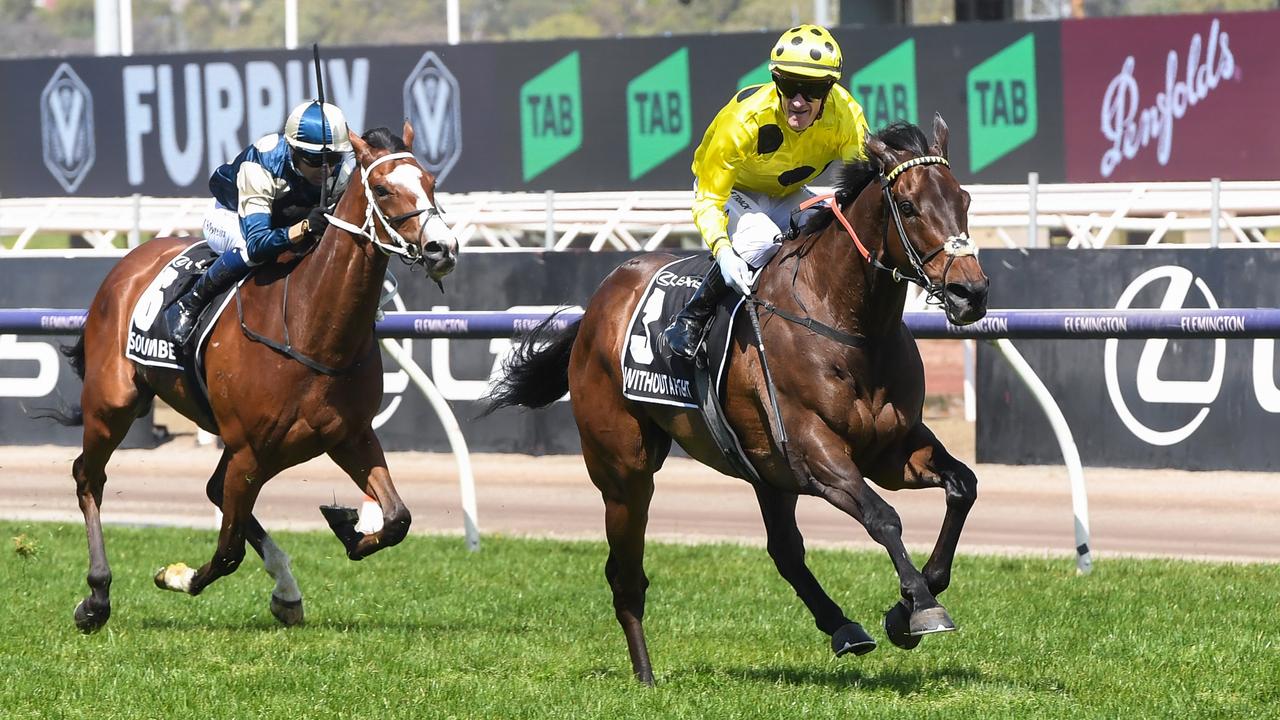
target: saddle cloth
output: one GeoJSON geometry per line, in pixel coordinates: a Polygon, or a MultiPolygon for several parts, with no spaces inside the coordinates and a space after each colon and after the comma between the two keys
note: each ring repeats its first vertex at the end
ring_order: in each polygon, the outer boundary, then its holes
{"type": "Polygon", "coordinates": [[[186,292],[200,275],[218,257],[203,240],[192,245],[175,257],[160,270],[136,302],[131,316],[125,356],[135,363],[191,373],[203,392],[203,349],[211,328],[231,299],[234,288],[218,296],[203,309],[194,333],[193,354],[186,353],[173,342],[171,330],[164,311],[186,292]]]}
{"type": "Polygon", "coordinates": [[[698,255],[674,261],[658,269],[650,280],[628,325],[628,336],[621,358],[624,396],[635,401],[699,409],[713,439],[737,476],[754,482],[759,479],[744,453],[739,440],[722,413],[720,399],[724,382],[724,371],[735,318],[745,299],[733,292],[727,292],[718,304],[705,341],[705,353],[700,354],[696,363],[672,354],[660,334],[697,290],[703,277],[714,261],[707,255],[698,255]]]}

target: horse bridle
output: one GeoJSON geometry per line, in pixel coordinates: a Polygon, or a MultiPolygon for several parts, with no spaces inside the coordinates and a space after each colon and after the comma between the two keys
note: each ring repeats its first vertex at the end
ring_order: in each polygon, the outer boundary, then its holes
{"type": "Polygon", "coordinates": [[[381,156],[361,170],[365,196],[367,201],[366,217],[362,226],[358,227],[330,214],[325,214],[331,223],[351,233],[366,238],[385,254],[397,256],[408,265],[422,264],[426,262],[421,247],[406,240],[395,228],[405,221],[420,215],[445,217],[434,202],[430,208],[418,208],[402,214],[387,217],[378,204],[368,181],[371,171],[382,163],[398,159],[416,159],[412,152],[396,152],[381,156]],[[386,244],[377,238],[379,225],[391,242],[386,244]]]}
{"type": "Polygon", "coordinates": [[[915,275],[905,275],[896,268],[888,268],[877,258],[873,258],[858,244],[867,260],[876,267],[890,272],[895,281],[907,280],[925,290],[927,304],[942,305],[947,276],[954,260],[959,257],[976,256],[978,252],[977,246],[965,232],[948,236],[945,242],[922,257],[906,232],[892,187],[893,183],[907,170],[916,167],[931,165],[949,166],[947,158],[936,155],[926,155],[905,161],[880,178],[885,207],[885,216],[882,229],[881,257],[886,252],[889,232],[888,220],[891,215],[909,262],[915,275]],[[940,282],[931,281],[924,271],[924,266],[941,252],[945,252],[947,256],[940,282]]]}

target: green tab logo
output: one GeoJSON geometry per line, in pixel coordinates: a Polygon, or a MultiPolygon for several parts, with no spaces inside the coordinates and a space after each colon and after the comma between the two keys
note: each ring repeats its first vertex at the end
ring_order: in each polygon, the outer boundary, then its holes
{"type": "Polygon", "coordinates": [[[1035,137],[1038,129],[1036,76],[1034,35],[1030,33],[972,69],[967,78],[967,97],[970,134],[970,170],[977,172],[1035,137]]]}
{"type": "Polygon", "coordinates": [[[527,182],[561,161],[580,147],[582,140],[582,112],[579,53],[574,51],[528,81],[519,90],[523,180],[527,182]]]}
{"type": "Polygon", "coordinates": [[[736,88],[740,89],[756,85],[772,82],[772,77],[768,67],[769,61],[765,61],[745,74],[738,80],[736,88]]]}
{"type": "Polygon", "coordinates": [[[909,39],[865,66],[851,78],[850,86],[855,98],[862,104],[868,124],[872,129],[879,129],[895,121],[904,121],[916,124],[918,116],[915,47],[914,39],[909,39]]]}
{"type": "Polygon", "coordinates": [[[691,122],[688,53],[687,48],[681,48],[630,81],[626,87],[630,179],[634,180],[644,175],[682,150],[689,144],[691,136],[691,122]]]}

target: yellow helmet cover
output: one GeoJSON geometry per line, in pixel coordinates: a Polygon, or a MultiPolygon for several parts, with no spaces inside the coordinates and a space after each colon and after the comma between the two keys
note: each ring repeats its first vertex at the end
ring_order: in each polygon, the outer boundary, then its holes
{"type": "Polygon", "coordinates": [[[813,24],[804,24],[787,30],[776,42],[770,57],[769,71],[800,78],[839,80],[841,74],[842,54],[837,42],[827,29],[813,24]]]}

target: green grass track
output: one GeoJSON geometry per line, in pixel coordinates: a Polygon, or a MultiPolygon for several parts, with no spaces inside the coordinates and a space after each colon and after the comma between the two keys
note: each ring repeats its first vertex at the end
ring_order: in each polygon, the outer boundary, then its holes
{"type": "Polygon", "coordinates": [[[1280,715],[1280,566],[1100,559],[1091,577],[1076,577],[1070,558],[960,557],[944,600],[961,630],[924,639],[916,651],[900,651],[884,641],[879,619],[897,596],[897,581],[883,552],[811,551],[810,566],[839,603],[882,643],[867,657],[838,659],[761,547],[649,545],[647,633],[659,686],[645,689],[632,680],[625,646],[603,578],[604,544],[486,537],[481,553],[468,553],[458,537],[416,537],[356,564],[346,560],[336,539],[323,534],[278,533],[275,539],[291,556],[306,602],[307,623],[300,628],[280,628],[267,609],[272,583],[251,551],[241,569],[195,598],[156,589],[150,578],[161,564],[180,561],[199,566],[213,552],[213,531],[109,526],[104,530],[113,571],[113,616],[104,631],[85,637],[74,628],[71,611],[87,590],[85,538],[78,525],[0,522],[0,670],[0,718],[191,718],[786,718],[1260,718],[1280,715]]]}

